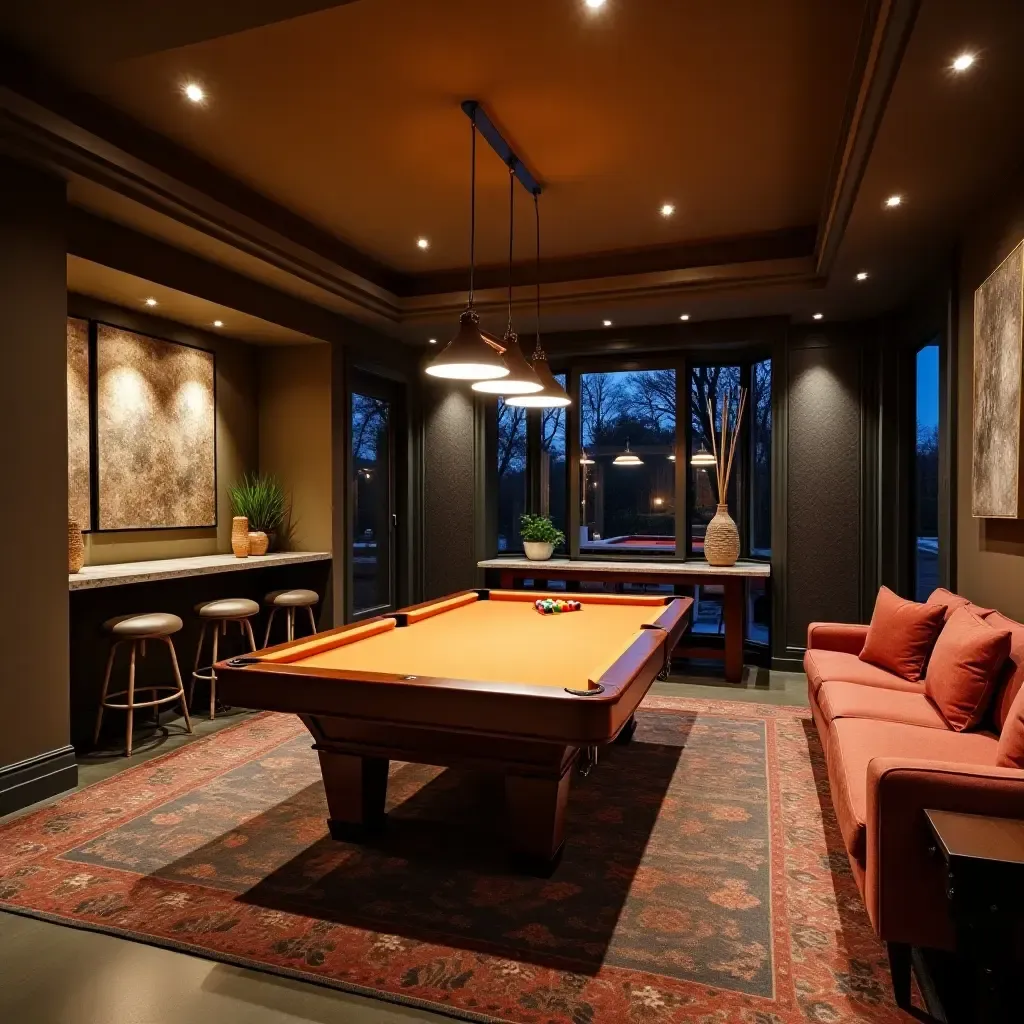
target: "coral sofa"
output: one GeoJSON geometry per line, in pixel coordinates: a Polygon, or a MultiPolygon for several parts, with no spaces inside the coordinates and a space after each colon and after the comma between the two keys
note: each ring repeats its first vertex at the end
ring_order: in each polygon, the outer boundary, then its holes
{"type": "MultiPolygon", "coordinates": [[[[948,913],[943,863],[929,852],[931,841],[923,811],[928,808],[1024,819],[1024,767],[999,767],[997,761],[1006,762],[1005,747],[997,754],[1001,730],[1019,729],[1024,710],[1024,626],[995,612],[970,606],[971,611],[995,628],[1010,631],[1010,657],[997,674],[990,705],[980,728],[955,733],[925,692],[925,682],[911,682],[859,659],[869,627],[834,623],[811,623],[804,660],[811,709],[826,756],[831,795],[849,861],[875,931],[888,945],[897,1002],[909,1004],[911,946],[954,949],[954,929],[948,913]]],[[[966,604],[965,600],[941,589],[928,600],[951,608],[966,604]]]]}

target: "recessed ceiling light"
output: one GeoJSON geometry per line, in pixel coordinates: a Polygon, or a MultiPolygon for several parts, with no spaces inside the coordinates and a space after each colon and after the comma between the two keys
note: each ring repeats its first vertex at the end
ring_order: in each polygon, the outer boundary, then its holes
{"type": "Polygon", "coordinates": [[[204,90],[198,83],[190,82],[185,85],[183,91],[186,98],[197,105],[205,101],[206,95],[204,90]]]}
{"type": "Polygon", "coordinates": [[[976,58],[974,54],[968,53],[962,53],[953,60],[951,67],[953,71],[960,73],[967,71],[975,62],[976,58]]]}
{"type": "Polygon", "coordinates": [[[894,208],[899,207],[902,203],[902,196],[898,194],[895,194],[888,197],[885,202],[885,206],[888,208],[894,208]]]}
{"type": "Polygon", "coordinates": [[[213,321],[213,326],[217,328],[219,328],[223,327],[223,321],[218,319],[218,320],[213,321]]]}
{"type": "Polygon", "coordinates": [[[610,319],[606,319],[604,320],[603,321],[603,326],[608,327],[612,326],[612,322],[610,319]]]}
{"type": "Polygon", "coordinates": [[[430,244],[429,240],[424,237],[420,237],[417,241],[417,247],[421,249],[421,250],[425,250],[429,248],[430,244]]]}
{"type": "Polygon", "coordinates": [[[145,304],[150,307],[154,307],[158,305],[158,303],[156,299],[152,297],[145,298],[145,304]]]}
{"type": "Polygon", "coordinates": [[[817,321],[819,321],[823,319],[823,314],[821,313],[817,313],[813,314],[813,319],[817,321]]]}
{"type": "Polygon", "coordinates": [[[856,273],[856,281],[865,281],[869,276],[868,272],[864,271],[856,273]]]}
{"type": "Polygon", "coordinates": [[[682,314],[679,319],[682,321],[687,321],[691,318],[689,314],[682,314]]]}
{"type": "Polygon", "coordinates": [[[437,343],[437,339],[435,338],[430,338],[429,340],[429,344],[433,345],[437,343]]]}
{"type": "Polygon", "coordinates": [[[670,203],[666,203],[661,206],[660,211],[661,215],[666,218],[670,217],[675,213],[675,205],[670,203]]]}
{"type": "Polygon", "coordinates": [[[585,4],[588,8],[596,10],[604,6],[606,1],[607,0],[585,0],[585,4]]]}

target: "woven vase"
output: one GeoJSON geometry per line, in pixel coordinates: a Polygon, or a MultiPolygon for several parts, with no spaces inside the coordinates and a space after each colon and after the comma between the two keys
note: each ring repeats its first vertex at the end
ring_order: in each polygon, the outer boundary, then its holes
{"type": "Polygon", "coordinates": [[[266,554],[269,546],[269,539],[267,534],[262,531],[250,531],[248,535],[249,547],[249,553],[257,556],[266,554]]]}
{"type": "Polygon", "coordinates": [[[81,528],[75,520],[68,518],[68,573],[79,573],[84,563],[84,542],[81,528]]]}
{"type": "Polygon", "coordinates": [[[711,566],[725,567],[734,565],[739,556],[740,547],[738,531],[736,524],[729,514],[728,504],[718,504],[716,513],[707,527],[704,543],[705,558],[711,566]]]}
{"type": "Polygon", "coordinates": [[[231,545],[234,555],[239,558],[247,557],[250,552],[250,547],[248,521],[246,517],[234,517],[232,520],[231,545]]]}

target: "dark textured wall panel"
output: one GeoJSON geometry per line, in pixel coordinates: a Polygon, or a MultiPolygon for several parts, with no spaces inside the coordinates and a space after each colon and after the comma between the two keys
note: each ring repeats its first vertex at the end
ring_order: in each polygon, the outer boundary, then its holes
{"type": "Polygon", "coordinates": [[[424,600],[474,586],[477,578],[474,532],[475,518],[475,433],[473,400],[463,388],[449,385],[437,386],[426,385],[424,389],[424,447],[423,451],[424,505],[424,600]]]}
{"type": "Polygon", "coordinates": [[[786,597],[786,644],[793,649],[806,646],[806,625],[813,620],[858,621],[860,616],[861,456],[860,353],[853,345],[795,348],[789,353],[788,502],[786,597]]]}

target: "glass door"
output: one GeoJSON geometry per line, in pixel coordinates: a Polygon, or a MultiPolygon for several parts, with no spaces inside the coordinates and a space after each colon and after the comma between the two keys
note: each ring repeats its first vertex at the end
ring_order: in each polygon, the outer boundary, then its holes
{"type": "Polygon", "coordinates": [[[351,393],[350,431],[351,441],[350,477],[349,584],[349,618],[353,620],[380,614],[396,608],[396,585],[395,556],[397,519],[395,496],[394,451],[394,407],[392,398],[376,387],[364,387],[351,393]]]}
{"type": "Polygon", "coordinates": [[[913,569],[913,589],[916,600],[923,602],[940,583],[939,497],[940,479],[940,437],[939,424],[941,397],[940,380],[940,349],[937,341],[920,346],[915,355],[915,432],[914,467],[912,479],[913,495],[913,520],[911,542],[913,569]]]}

